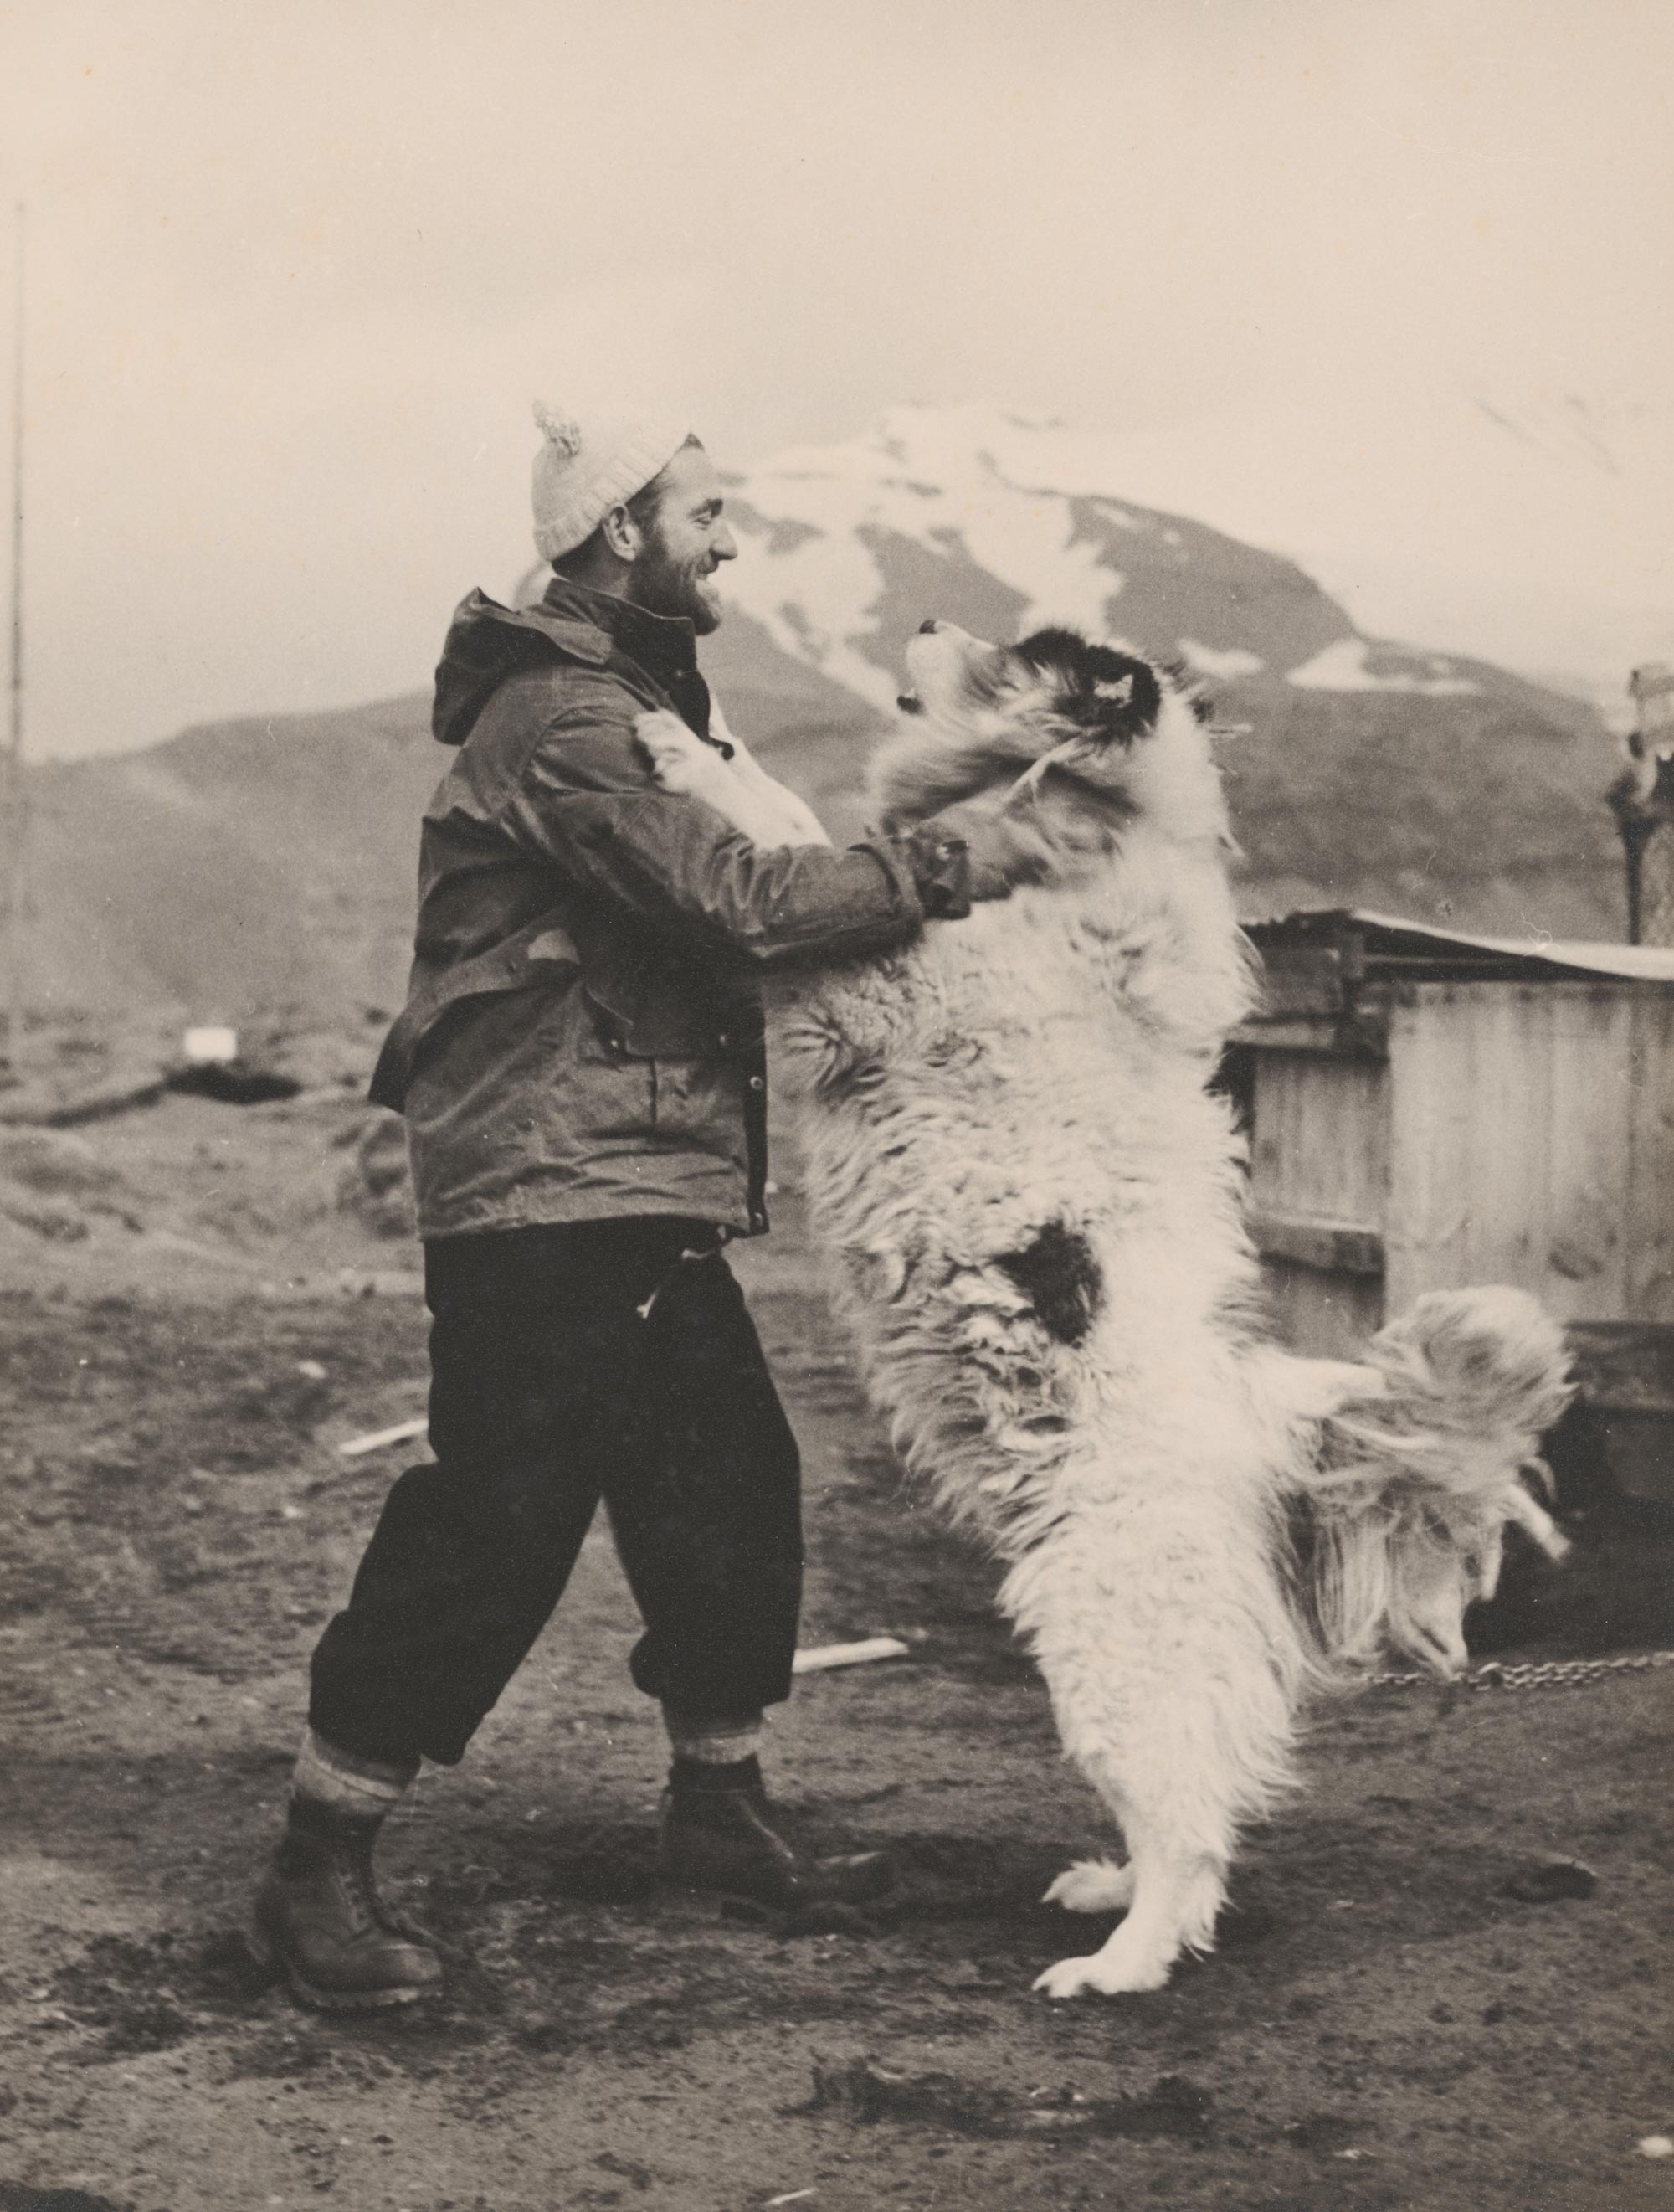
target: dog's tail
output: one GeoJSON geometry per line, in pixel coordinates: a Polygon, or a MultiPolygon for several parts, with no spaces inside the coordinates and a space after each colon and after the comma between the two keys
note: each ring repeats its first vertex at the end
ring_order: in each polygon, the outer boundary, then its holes
{"type": "Polygon", "coordinates": [[[1494,1594],[1507,1523],[1516,1523],[1553,1559],[1568,1549],[1548,1510],[1552,1480],[1538,1450],[1574,1395],[1562,1331],[1533,1297],[1516,1289],[1495,1287],[1427,1293],[1372,1341],[1364,1367],[1339,1369],[1318,1431],[1318,1448],[1304,1480],[1307,1527],[1302,1543],[1304,1596],[1327,1664],[1352,1668],[1391,1645],[1449,1676],[1466,1663],[1462,1617],[1471,1601],[1494,1594]]]}

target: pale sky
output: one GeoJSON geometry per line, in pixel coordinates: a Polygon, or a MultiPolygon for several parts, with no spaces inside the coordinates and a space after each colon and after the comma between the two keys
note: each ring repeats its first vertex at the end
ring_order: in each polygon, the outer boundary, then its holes
{"type": "Polygon", "coordinates": [[[422,686],[452,604],[474,582],[503,592],[526,562],[530,399],[640,388],[678,407],[725,465],[746,466],[784,444],[852,436],[893,401],[989,398],[1119,433],[1168,426],[1270,392],[1380,380],[1550,388],[1665,404],[1674,345],[1674,7],[1648,0],[0,0],[0,189],[28,200],[28,744],[38,754],[131,746],[209,717],[337,704],[422,686]]]}

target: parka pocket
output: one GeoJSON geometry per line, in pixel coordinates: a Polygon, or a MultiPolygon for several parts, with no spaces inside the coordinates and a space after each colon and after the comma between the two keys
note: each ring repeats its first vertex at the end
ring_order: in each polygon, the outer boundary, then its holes
{"type": "Polygon", "coordinates": [[[628,1048],[618,1018],[583,985],[571,994],[573,1021],[567,1043],[582,1085],[584,1121],[590,1134],[608,1139],[650,1136],[655,1131],[657,1079],[654,1062],[628,1048]]]}
{"type": "Polygon", "coordinates": [[[660,1149],[687,1148],[742,1165],[747,1153],[743,1100],[750,1070],[740,1063],[741,1048],[761,1033],[760,1006],[719,991],[694,977],[660,975],[649,985],[641,978],[589,973],[583,988],[607,1054],[617,1063],[645,1071],[649,1127],[660,1149]]]}

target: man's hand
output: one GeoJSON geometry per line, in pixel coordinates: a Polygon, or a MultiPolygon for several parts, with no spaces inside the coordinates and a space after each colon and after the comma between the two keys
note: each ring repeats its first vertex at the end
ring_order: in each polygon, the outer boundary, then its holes
{"type": "Polygon", "coordinates": [[[1016,885],[1044,881],[1052,866],[1055,851],[1049,837],[1031,822],[1013,813],[999,813],[967,803],[953,806],[915,826],[913,836],[950,847],[963,847],[964,894],[972,903],[1007,897],[1016,885]]]}

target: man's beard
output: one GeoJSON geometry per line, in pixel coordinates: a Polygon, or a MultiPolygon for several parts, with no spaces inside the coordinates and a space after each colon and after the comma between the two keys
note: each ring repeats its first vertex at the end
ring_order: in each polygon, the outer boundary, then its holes
{"type": "Polygon", "coordinates": [[[699,635],[707,635],[718,627],[722,617],[718,605],[700,588],[702,577],[707,573],[707,557],[696,564],[681,564],[671,559],[660,534],[654,528],[646,533],[645,548],[633,566],[626,596],[636,605],[659,616],[688,620],[699,635]]]}

